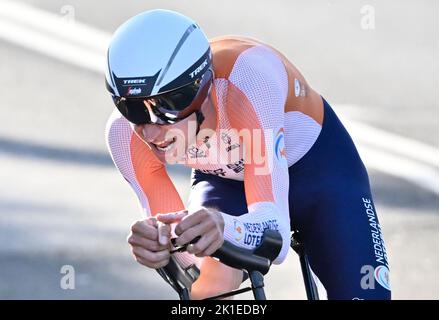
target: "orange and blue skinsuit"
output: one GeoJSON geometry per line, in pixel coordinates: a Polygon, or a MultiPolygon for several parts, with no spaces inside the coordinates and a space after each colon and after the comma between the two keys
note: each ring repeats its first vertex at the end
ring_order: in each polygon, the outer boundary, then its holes
{"type": "MultiPolygon", "coordinates": [[[[257,246],[265,228],[277,229],[283,237],[283,248],[274,263],[281,263],[289,251],[291,228],[298,229],[301,233],[315,278],[329,299],[390,299],[387,257],[380,228],[373,204],[367,173],[350,137],[327,102],[311,88],[302,75],[279,51],[257,40],[240,37],[226,36],[212,39],[211,44],[214,79],[212,88],[217,119],[216,140],[205,141],[189,148],[183,163],[193,168],[192,187],[188,207],[189,212],[204,206],[221,210],[225,223],[224,238],[237,245],[248,248],[257,246]],[[374,286],[364,284],[364,266],[370,266],[374,273],[372,277],[374,286]],[[251,138],[246,140],[246,131],[251,138]]],[[[108,122],[106,133],[108,146],[116,166],[136,193],[144,212],[148,215],[183,210],[185,206],[167,173],[165,164],[160,162],[149,148],[134,132],[131,124],[115,109],[108,122]]]]}

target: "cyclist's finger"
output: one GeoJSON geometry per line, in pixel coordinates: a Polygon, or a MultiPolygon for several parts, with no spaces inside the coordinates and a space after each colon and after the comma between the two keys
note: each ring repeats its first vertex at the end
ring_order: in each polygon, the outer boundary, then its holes
{"type": "Polygon", "coordinates": [[[178,236],[182,234],[187,230],[199,224],[204,220],[206,220],[207,216],[207,214],[203,211],[201,210],[199,211],[187,216],[185,219],[178,223],[175,229],[175,232],[178,236]]]}
{"type": "Polygon", "coordinates": [[[160,222],[158,222],[158,239],[160,244],[164,246],[165,245],[167,245],[171,236],[171,226],[167,224],[160,222]]]}
{"type": "Polygon", "coordinates": [[[157,227],[151,225],[152,222],[148,220],[144,220],[142,221],[138,221],[132,225],[131,229],[132,233],[151,240],[157,240],[158,236],[158,234],[157,227]]]}
{"type": "Polygon", "coordinates": [[[157,220],[156,216],[151,216],[146,219],[145,220],[147,223],[148,224],[152,226],[157,227],[157,220]]]}
{"type": "Polygon", "coordinates": [[[152,262],[142,259],[144,258],[139,257],[135,257],[137,262],[141,264],[150,268],[156,269],[159,268],[166,266],[169,262],[170,259],[169,258],[158,262],[152,262]]]}
{"type": "Polygon", "coordinates": [[[207,222],[203,222],[195,225],[182,232],[176,240],[176,245],[181,246],[188,243],[196,237],[198,236],[202,236],[204,235],[212,229],[211,224],[207,222]]]}
{"type": "Polygon", "coordinates": [[[128,236],[128,243],[132,246],[139,246],[151,251],[158,251],[167,249],[168,247],[166,244],[165,246],[158,244],[160,243],[155,240],[151,240],[144,237],[141,237],[135,234],[128,236]]]}
{"type": "Polygon", "coordinates": [[[194,244],[192,244],[188,245],[187,250],[189,253],[197,255],[198,253],[202,252],[208,248],[216,239],[216,235],[215,230],[211,230],[203,236],[194,244]]]}
{"type": "Polygon", "coordinates": [[[207,249],[200,253],[195,256],[199,256],[198,257],[210,256],[220,248],[224,242],[224,239],[220,240],[218,240],[213,242],[207,249]]]}
{"type": "Polygon", "coordinates": [[[181,211],[174,212],[172,213],[160,214],[156,215],[158,221],[162,222],[163,223],[169,224],[173,223],[178,222],[189,213],[188,212],[187,210],[183,210],[181,211]]]}
{"type": "Polygon", "coordinates": [[[170,254],[169,250],[163,250],[155,252],[150,251],[141,247],[134,246],[136,247],[132,247],[132,251],[136,258],[141,259],[149,264],[158,263],[163,261],[169,259],[170,255],[170,254]]]}

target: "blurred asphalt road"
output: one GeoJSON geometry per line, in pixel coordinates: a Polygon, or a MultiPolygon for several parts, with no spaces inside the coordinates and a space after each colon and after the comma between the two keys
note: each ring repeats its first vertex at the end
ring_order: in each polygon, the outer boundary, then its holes
{"type": "MultiPolygon", "coordinates": [[[[129,299],[175,299],[176,295],[155,272],[139,266],[131,257],[125,239],[132,221],[140,217],[135,195],[113,166],[106,150],[104,138],[104,125],[112,109],[111,99],[105,91],[101,74],[73,66],[0,39],[0,94],[2,98],[0,138],[0,299],[129,299]],[[71,264],[76,270],[76,290],[60,289],[60,267],[71,264]]],[[[335,106],[338,114],[438,148],[439,112],[438,105],[439,63],[438,22],[436,18],[439,2],[433,1],[297,1],[163,1],[108,1],[104,4],[82,0],[61,1],[55,0],[23,2],[59,15],[67,8],[74,19],[110,33],[129,17],[141,11],[159,7],[177,10],[196,19],[210,37],[225,34],[241,34],[256,37],[282,50],[303,73],[313,87],[335,106]],[[361,17],[360,8],[366,4],[375,6],[376,25],[374,30],[363,30],[360,25],[361,17]]],[[[439,299],[439,277],[436,272],[439,268],[439,196],[406,180],[370,169],[370,176],[376,203],[390,257],[391,279],[394,299],[439,299]]],[[[285,263],[272,269],[266,280],[268,297],[278,299],[305,299],[297,257],[292,252],[285,263]]],[[[181,195],[186,199],[189,185],[187,169],[178,167],[169,169],[181,195]]]]}

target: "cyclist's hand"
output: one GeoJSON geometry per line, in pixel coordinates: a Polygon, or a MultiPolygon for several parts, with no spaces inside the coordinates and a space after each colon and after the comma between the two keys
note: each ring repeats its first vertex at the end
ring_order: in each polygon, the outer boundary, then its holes
{"type": "Polygon", "coordinates": [[[131,247],[134,256],[137,262],[148,267],[156,269],[166,266],[169,262],[170,256],[170,242],[171,226],[156,221],[156,218],[151,217],[144,220],[135,222],[131,228],[131,232],[127,240],[131,247]]]}
{"type": "MultiPolygon", "coordinates": [[[[209,256],[222,246],[224,239],[224,221],[220,212],[212,209],[203,208],[183,218],[181,222],[176,225],[175,232],[178,237],[175,243],[180,246],[188,243],[198,236],[202,237],[194,244],[192,244],[187,247],[187,251],[199,257],[209,256]]],[[[158,221],[166,222],[166,215],[158,215],[157,217],[158,221]]]]}

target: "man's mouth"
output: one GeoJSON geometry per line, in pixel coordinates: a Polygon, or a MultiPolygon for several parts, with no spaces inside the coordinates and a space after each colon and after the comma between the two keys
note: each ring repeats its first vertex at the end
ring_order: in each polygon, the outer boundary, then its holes
{"type": "Polygon", "coordinates": [[[176,137],[175,137],[170,140],[166,140],[155,143],[152,143],[159,151],[164,152],[168,151],[173,147],[175,142],[176,142],[176,137]]]}

